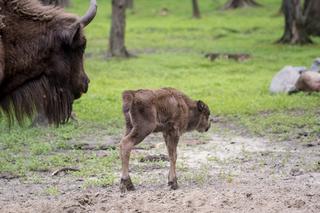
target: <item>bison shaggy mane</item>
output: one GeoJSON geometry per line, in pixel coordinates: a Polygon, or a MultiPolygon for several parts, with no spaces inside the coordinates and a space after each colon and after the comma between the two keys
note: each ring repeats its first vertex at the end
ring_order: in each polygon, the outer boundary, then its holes
{"type": "Polygon", "coordinates": [[[5,115],[7,116],[10,126],[14,123],[15,118],[21,126],[25,121],[25,117],[32,119],[36,113],[40,112],[45,114],[47,118],[49,123],[53,123],[57,124],[64,123],[68,121],[70,117],[72,109],[73,97],[69,90],[64,90],[61,88],[57,88],[55,82],[50,81],[46,76],[39,76],[41,77],[32,80],[24,84],[13,92],[7,95],[0,99],[0,105],[5,115]]]}
{"type": "Polygon", "coordinates": [[[82,29],[94,18],[96,11],[96,0],[91,0],[90,8],[85,16],[81,17],[68,13],[59,7],[42,5],[38,0],[0,0],[0,114],[6,115],[10,126],[16,121],[22,126],[26,120],[25,118],[33,119],[36,114],[41,113],[47,117],[49,122],[57,125],[67,122],[71,115],[73,101],[78,98],[87,91],[89,80],[84,71],[83,66],[83,57],[86,41],[82,29]]]}

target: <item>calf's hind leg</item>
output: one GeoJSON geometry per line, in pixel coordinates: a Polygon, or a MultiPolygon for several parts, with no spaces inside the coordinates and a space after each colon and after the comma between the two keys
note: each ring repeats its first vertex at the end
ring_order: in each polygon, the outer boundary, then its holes
{"type": "Polygon", "coordinates": [[[130,133],[123,138],[120,143],[120,155],[122,163],[122,171],[120,185],[120,191],[123,192],[127,191],[132,191],[135,189],[133,184],[129,175],[129,165],[130,153],[133,147],[143,141],[143,139],[147,136],[153,131],[153,127],[150,125],[149,127],[141,128],[133,128],[130,133]]]}
{"type": "Polygon", "coordinates": [[[170,163],[170,168],[168,178],[168,185],[172,188],[170,189],[176,190],[178,187],[176,172],[176,168],[177,152],[177,147],[179,140],[179,136],[178,134],[174,132],[175,133],[164,133],[164,137],[166,144],[166,145],[168,152],[170,163]]]}

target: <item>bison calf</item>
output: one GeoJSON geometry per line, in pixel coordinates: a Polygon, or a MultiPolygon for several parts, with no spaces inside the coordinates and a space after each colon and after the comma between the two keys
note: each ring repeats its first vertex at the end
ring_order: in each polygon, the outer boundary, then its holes
{"type": "Polygon", "coordinates": [[[162,132],[168,151],[170,162],[170,169],[168,177],[168,184],[173,190],[178,188],[176,173],[177,146],[180,136],[185,132],[195,130],[202,132],[208,131],[210,127],[210,111],[207,105],[201,101],[194,101],[178,90],[171,88],[164,88],[157,90],[148,90],[124,91],[122,95],[123,101],[123,109],[126,125],[126,132],[120,143],[120,153],[122,164],[122,172],[120,185],[120,189],[123,193],[127,190],[135,190],[129,175],[129,163],[130,153],[133,147],[141,142],[152,132],[162,132]]]}

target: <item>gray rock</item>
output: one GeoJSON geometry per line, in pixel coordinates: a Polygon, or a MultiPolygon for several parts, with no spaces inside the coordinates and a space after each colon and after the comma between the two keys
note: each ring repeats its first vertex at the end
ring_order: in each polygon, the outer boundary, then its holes
{"type": "Polygon", "coordinates": [[[309,71],[318,72],[320,71],[320,58],[316,58],[311,66],[309,71]]]}
{"type": "Polygon", "coordinates": [[[300,67],[286,66],[276,74],[273,78],[269,88],[269,91],[274,94],[281,93],[289,93],[299,91],[320,91],[320,58],[315,58],[309,70],[305,67],[300,67]]]}
{"type": "Polygon", "coordinates": [[[269,91],[274,94],[279,93],[288,93],[296,91],[296,82],[297,82],[299,78],[301,73],[307,70],[307,68],[305,67],[300,67],[286,66],[276,74],[273,78],[269,88],[269,91]]]}

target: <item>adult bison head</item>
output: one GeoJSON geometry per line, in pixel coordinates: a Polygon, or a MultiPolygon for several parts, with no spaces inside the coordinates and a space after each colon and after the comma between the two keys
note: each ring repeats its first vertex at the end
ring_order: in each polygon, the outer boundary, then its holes
{"type": "Polygon", "coordinates": [[[34,114],[39,112],[44,113],[50,123],[58,124],[66,122],[69,118],[71,114],[73,101],[81,97],[88,89],[89,79],[84,70],[83,65],[83,56],[86,45],[86,40],[82,29],[89,24],[95,16],[97,8],[96,4],[96,0],[91,0],[90,7],[86,14],[80,18],[74,15],[66,13],[60,8],[49,6],[43,6],[36,0],[8,0],[6,1],[0,1],[0,13],[1,17],[0,22],[0,106],[9,119],[10,124],[16,118],[19,123],[22,123],[26,117],[32,118],[34,114]]]}

